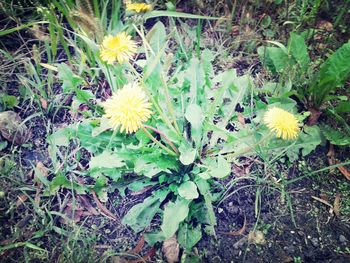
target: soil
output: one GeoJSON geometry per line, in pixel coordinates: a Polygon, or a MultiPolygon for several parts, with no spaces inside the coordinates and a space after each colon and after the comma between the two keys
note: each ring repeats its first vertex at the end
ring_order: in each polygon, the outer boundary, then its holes
{"type": "MultiPolygon", "coordinates": [[[[290,198],[282,197],[280,193],[267,187],[263,187],[258,215],[256,215],[255,203],[257,199],[256,187],[248,187],[251,182],[245,181],[236,185],[237,192],[215,208],[217,217],[216,237],[205,235],[191,254],[197,257],[198,262],[337,262],[350,262],[350,213],[337,215],[330,211],[330,207],[312,197],[320,198],[333,204],[339,185],[349,183],[341,174],[326,172],[310,178],[305,178],[291,185],[286,190],[290,198]],[[262,234],[263,240],[258,241],[247,237],[254,231],[262,234]],[[237,234],[238,230],[243,229],[243,233],[237,234]]],[[[91,228],[98,237],[96,247],[101,254],[108,249],[118,251],[127,252],[136,247],[143,233],[136,234],[118,221],[114,221],[102,215],[84,217],[80,223],[86,227],[91,228]]],[[[48,166],[50,162],[47,157],[47,145],[45,141],[48,121],[52,122],[53,129],[71,121],[64,118],[68,114],[63,110],[58,113],[58,117],[49,120],[43,117],[36,117],[25,123],[32,131],[33,148],[21,149],[19,158],[23,167],[30,169],[31,165],[39,161],[48,166]]],[[[31,219],[28,214],[28,207],[20,206],[9,214],[0,216],[0,245],[8,245],[8,240],[14,235],[13,226],[25,227],[31,219]]],[[[297,162],[292,170],[280,170],[292,179],[302,175],[308,170],[316,170],[327,165],[326,147],[319,147],[317,151],[307,157],[305,164],[300,166],[297,162]]],[[[115,191],[109,194],[109,201],[105,204],[108,210],[119,218],[123,217],[131,207],[140,202],[146,197],[147,193],[135,196],[129,194],[123,199],[115,191]]],[[[13,189],[10,195],[0,200],[1,211],[6,211],[11,205],[11,200],[16,200],[21,193],[17,188],[18,182],[7,182],[0,180],[1,189],[13,189]]],[[[233,63],[232,67],[237,69],[241,75],[252,66],[243,57],[233,63]]],[[[16,249],[1,258],[0,262],[14,262],[9,259],[15,257],[16,249]]],[[[9,90],[9,94],[18,95],[17,84],[12,81],[9,90]]],[[[19,114],[24,119],[35,112],[34,107],[19,114]]],[[[163,260],[160,248],[152,260],[163,260]]],[[[139,253],[144,254],[152,249],[146,245],[139,253]]],[[[91,195],[89,199],[93,207],[97,207],[91,195]]],[[[1,156],[12,153],[10,149],[6,149],[1,156]]],[[[60,195],[67,196],[67,190],[60,190],[60,195]]],[[[23,181],[32,183],[31,178],[26,176],[23,181]]],[[[350,157],[348,153],[340,157],[345,159],[350,157]]],[[[184,5],[183,10],[189,12],[188,7],[184,5]]],[[[229,180],[239,175],[233,174],[229,180]]],[[[150,20],[149,24],[153,25],[155,21],[150,20]]],[[[47,239],[42,237],[44,245],[47,239]]],[[[20,240],[26,240],[24,235],[20,240]]],[[[54,198],[52,202],[58,201],[54,198]]]]}

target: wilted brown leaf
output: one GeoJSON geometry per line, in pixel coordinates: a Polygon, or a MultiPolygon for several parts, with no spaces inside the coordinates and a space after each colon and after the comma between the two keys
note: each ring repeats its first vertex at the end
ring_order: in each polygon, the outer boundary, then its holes
{"type": "Polygon", "coordinates": [[[249,243],[258,244],[265,244],[266,242],[264,235],[262,231],[256,230],[258,231],[251,231],[248,236],[248,241],[249,243]]]}
{"type": "Polygon", "coordinates": [[[310,116],[308,118],[307,124],[308,126],[312,126],[316,124],[317,124],[318,120],[322,113],[321,111],[313,108],[308,109],[310,112],[310,116]]]}
{"type": "Polygon", "coordinates": [[[135,196],[140,195],[145,193],[151,189],[152,189],[152,186],[148,186],[146,187],[145,187],[142,189],[138,191],[132,192],[130,194],[131,196],[135,196]]]}
{"type": "Polygon", "coordinates": [[[244,223],[241,229],[237,230],[238,231],[226,232],[221,232],[223,233],[219,232],[222,234],[232,236],[236,236],[243,235],[246,230],[247,226],[246,221],[246,216],[244,219],[244,223]]]}
{"type": "Polygon", "coordinates": [[[122,257],[118,256],[113,256],[112,259],[112,263],[129,263],[129,261],[122,257]]]}
{"type": "MultiPolygon", "coordinates": [[[[334,145],[332,144],[329,145],[329,150],[327,154],[328,160],[329,165],[331,166],[335,164],[336,163],[335,156],[334,145]]],[[[330,170],[330,172],[334,172],[335,170],[334,168],[330,170]]]]}
{"type": "Polygon", "coordinates": [[[335,198],[333,205],[333,210],[335,215],[338,217],[340,216],[340,194],[338,193],[335,198]]]}
{"type": "Polygon", "coordinates": [[[28,196],[23,194],[19,196],[18,195],[18,199],[16,203],[16,207],[17,207],[23,204],[28,198],[28,196]]]}
{"type": "Polygon", "coordinates": [[[31,132],[30,131],[22,121],[19,115],[16,113],[12,111],[6,111],[0,113],[0,132],[1,134],[5,139],[18,145],[20,145],[27,142],[31,136],[31,132]]]}
{"type": "Polygon", "coordinates": [[[38,161],[36,164],[36,168],[35,173],[34,175],[44,177],[46,178],[47,176],[48,178],[49,170],[42,162],[38,161]],[[40,175],[37,174],[40,173],[40,175]]]}
{"type": "Polygon", "coordinates": [[[117,217],[111,212],[101,203],[96,194],[93,190],[92,193],[92,194],[95,201],[98,207],[103,214],[109,218],[114,221],[119,221],[117,217]]]}
{"type": "Polygon", "coordinates": [[[162,250],[168,262],[169,263],[171,263],[178,262],[179,258],[179,254],[180,250],[179,249],[179,245],[175,236],[174,236],[164,241],[162,250]]]}
{"type": "MultiPolygon", "coordinates": [[[[338,168],[343,175],[349,180],[350,180],[350,172],[343,166],[342,166],[338,167],[338,168]]],[[[337,164],[339,164],[338,161],[337,164]]]]}
{"type": "Polygon", "coordinates": [[[40,97],[40,103],[42,107],[42,108],[46,110],[47,108],[47,100],[43,99],[45,98],[40,97]]]}
{"type": "Polygon", "coordinates": [[[237,116],[238,118],[238,122],[242,124],[244,128],[245,124],[245,120],[242,114],[240,113],[239,112],[237,116]]]}
{"type": "Polygon", "coordinates": [[[141,238],[138,243],[135,247],[135,248],[130,251],[131,253],[138,254],[140,253],[144,245],[145,241],[144,237],[142,234],[141,238]]]}
{"type": "Polygon", "coordinates": [[[69,201],[63,212],[67,217],[69,220],[68,223],[64,218],[60,218],[60,222],[64,224],[70,224],[70,220],[73,220],[76,223],[80,222],[84,212],[82,207],[78,206],[80,205],[78,204],[73,205],[71,201],[69,201]]]}
{"type": "Polygon", "coordinates": [[[334,208],[333,207],[330,203],[323,199],[315,196],[311,196],[314,200],[318,201],[330,207],[330,208],[334,208]]]}
{"type": "Polygon", "coordinates": [[[324,20],[320,20],[317,24],[316,26],[318,30],[319,29],[330,32],[333,30],[333,24],[331,22],[324,20]]]}
{"type": "MultiPolygon", "coordinates": [[[[77,199],[83,207],[86,210],[92,215],[99,215],[100,213],[93,207],[91,203],[86,196],[87,195],[77,195],[77,199]]],[[[87,213],[83,213],[86,215],[87,215],[87,213]]]]}

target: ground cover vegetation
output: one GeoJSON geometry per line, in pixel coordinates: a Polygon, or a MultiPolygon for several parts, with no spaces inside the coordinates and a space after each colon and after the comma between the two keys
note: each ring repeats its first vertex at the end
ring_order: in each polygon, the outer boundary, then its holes
{"type": "Polygon", "coordinates": [[[350,19],[350,1],[299,0],[295,1],[153,1],[88,0],[14,1],[1,1],[0,66],[0,131],[1,135],[0,180],[1,227],[0,256],[3,262],[301,262],[348,262],[350,255],[350,188],[349,156],[350,134],[349,120],[350,32],[347,26],[350,19]]]}

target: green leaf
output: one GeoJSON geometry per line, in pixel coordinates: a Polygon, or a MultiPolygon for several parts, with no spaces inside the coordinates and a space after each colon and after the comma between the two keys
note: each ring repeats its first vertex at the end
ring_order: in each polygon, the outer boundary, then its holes
{"type": "Polygon", "coordinates": [[[302,155],[305,156],[313,151],[316,147],[322,143],[321,133],[319,127],[317,126],[305,126],[304,128],[304,132],[299,135],[298,142],[300,145],[302,149],[302,155]]]}
{"type": "Polygon", "coordinates": [[[278,47],[259,47],[258,49],[258,53],[261,61],[273,72],[271,73],[282,72],[290,63],[290,58],[289,58],[287,53],[282,49],[278,47]]]}
{"type": "Polygon", "coordinates": [[[0,37],[5,35],[10,34],[17,31],[30,27],[37,24],[45,24],[49,22],[45,21],[38,21],[36,22],[32,22],[25,24],[21,24],[23,25],[12,28],[4,30],[1,30],[0,33],[0,37]]]}
{"type": "Polygon", "coordinates": [[[195,199],[199,197],[196,184],[191,181],[186,181],[188,182],[185,182],[179,186],[178,191],[179,195],[184,198],[188,200],[190,200],[195,199]]]}
{"type": "Polygon", "coordinates": [[[331,126],[323,125],[325,126],[321,126],[321,131],[322,133],[331,144],[341,146],[350,145],[350,138],[349,134],[343,133],[342,131],[336,130],[330,127],[331,126]]]}
{"type": "Polygon", "coordinates": [[[202,126],[204,118],[203,115],[202,109],[196,104],[191,104],[186,108],[185,118],[190,122],[191,126],[191,137],[194,139],[196,147],[199,148],[201,144],[202,134],[202,126]]]}
{"type": "Polygon", "coordinates": [[[135,173],[144,175],[147,177],[151,178],[155,175],[163,171],[167,172],[171,172],[167,169],[160,169],[156,163],[150,162],[144,159],[137,159],[135,163],[135,165],[134,169],[135,173]]]}
{"type": "Polygon", "coordinates": [[[63,86],[62,84],[63,92],[68,92],[75,91],[78,87],[80,85],[83,83],[83,79],[80,77],[74,74],[69,66],[64,63],[60,63],[57,68],[59,73],[59,79],[63,81],[63,86]]]}
{"type": "Polygon", "coordinates": [[[199,100],[200,91],[203,86],[205,83],[205,75],[202,63],[195,57],[190,60],[189,64],[189,68],[187,69],[185,73],[185,77],[190,83],[191,84],[189,98],[190,96],[190,102],[195,104],[200,101],[199,100]]]}
{"type": "Polygon", "coordinates": [[[309,91],[313,97],[316,106],[320,106],[323,102],[327,95],[337,87],[343,85],[350,73],[350,40],[337,50],[322,64],[319,72],[316,77],[316,84],[311,87],[309,91]]]}
{"type": "Polygon", "coordinates": [[[47,137],[47,142],[50,144],[57,146],[63,146],[68,147],[71,135],[71,129],[68,127],[64,128],[62,128],[57,130],[47,137]]]}
{"type": "Polygon", "coordinates": [[[158,190],[153,196],[146,198],[143,202],[132,207],[122,220],[122,223],[131,227],[135,232],[139,232],[143,230],[148,226],[149,226],[153,218],[158,211],[161,204],[169,193],[169,190],[158,190]]]}
{"type": "Polygon", "coordinates": [[[174,202],[169,202],[166,206],[164,210],[163,221],[161,227],[162,230],[164,234],[165,240],[173,236],[176,232],[178,230],[179,224],[187,218],[189,211],[189,201],[186,200],[178,197],[176,201],[174,202]]]}
{"type": "Polygon", "coordinates": [[[186,110],[185,116],[186,118],[191,124],[195,129],[199,129],[202,127],[203,119],[203,113],[201,108],[196,104],[189,104],[186,110]]]}
{"type": "Polygon", "coordinates": [[[215,228],[214,228],[216,225],[216,218],[212,203],[212,196],[210,191],[210,187],[209,183],[205,180],[202,179],[198,177],[197,176],[196,181],[195,181],[201,194],[204,198],[208,216],[210,224],[209,229],[210,234],[214,235],[215,237],[215,228]]]}
{"type": "Polygon", "coordinates": [[[304,73],[306,71],[309,66],[310,60],[310,58],[307,51],[307,46],[303,37],[302,36],[295,33],[291,33],[289,41],[289,46],[288,48],[291,54],[295,59],[300,66],[304,73]]]}
{"type": "Polygon", "coordinates": [[[320,131],[317,126],[305,126],[303,131],[300,132],[298,137],[296,141],[288,141],[276,138],[272,139],[266,147],[261,147],[260,151],[265,152],[263,153],[268,154],[274,158],[273,154],[277,154],[277,156],[283,154],[287,155],[290,161],[292,162],[298,159],[300,151],[303,156],[305,156],[313,151],[316,147],[322,143],[322,139],[320,131]]]}
{"type": "Polygon", "coordinates": [[[335,108],[335,111],[339,114],[345,113],[349,113],[350,111],[350,102],[348,101],[344,101],[340,102],[335,108]]]}
{"type": "Polygon", "coordinates": [[[145,233],[144,236],[147,243],[151,246],[152,246],[158,242],[164,241],[165,239],[164,235],[162,231],[158,231],[160,232],[152,233],[145,233]]]}
{"type": "Polygon", "coordinates": [[[17,106],[19,102],[18,101],[17,97],[10,95],[8,95],[4,94],[3,96],[2,94],[2,99],[5,110],[7,108],[13,109],[13,107],[17,106]]]}
{"type": "Polygon", "coordinates": [[[76,97],[79,102],[84,103],[88,102],[91,99],[95,99],[95,97],[93,93],[91,92],[93,91],[87,90],[83,90],[77,89],[75,90],[76,94],[76,97]]]}
{"type": "Polygon", "coordinates": [[[151,29],[146,36],[146,38],[155,53],[156,54],[161,51],[166,42],[166,30],[164,25],[162,22],[158,21],[151,29]]]}
{"type": "Polygon", "coordinates": [[[8,145],[7,141],[0,141],[0,151],[4,150],[7,146],[8,145]]]}
{"type": "Polygon", "coordinates": [[[183,142],[180,146],[179,149],[180,153],[180,157],[179,158],[182,164],[186,165],[190,165],[191,164],[195,161],[197,152],[196,149],[194,149],[188,145],[189,144],[183,142]]]}
{"type": "Polygon", "coordinates": [[[113,154],[113,153],[106,150],[103,153],[96,156],[92,157],[89,163],[89,165],[90,169],[97,168],[117,168],[125,166],[124,160],[120,158],[113,154]]]}
{"type": "Polygon", "coordinates": [[[215,162],[214,166],[210,166],[209,168],[211,177],[214,177],[222,179],[231,174],[231,165],[223,156],[219,155],[217,159],[217,162],[215,162]]]}
{"type": "MultiPolygon", "coordinates": [[[[66,177],[66,176],[62,174],[57,174],[49,184],[50,192],[52,195],[56,193],[58,189],[59,189],[62,187],[68,189],[73,189],[78,192],[76,193],[83,194],[87,189],[87,188],[74,182],[69,181],[66,177]]],[[[38,176],[38,174],[35,175],[38,176]]]]}
{"type": "Polygon", "coordinates": [[[148,12],[144,15],[144,19],[146,20],[152,18],[165,16],[168,17],[189,18],[190,19],[201,19],[214,20],[223,19],[218,17],[213,17],[197,15],[179,12],[170,11],[154,10],[150,12],[148,12]]]}
{"type": "Polygon", "coordinates": [[[199,224],[195,227],[192,226],[185,223],[180,226],[177,238],[180,245],[188,251],[189,251],[201,240],[202,236],[201,225],[199,224]]]}

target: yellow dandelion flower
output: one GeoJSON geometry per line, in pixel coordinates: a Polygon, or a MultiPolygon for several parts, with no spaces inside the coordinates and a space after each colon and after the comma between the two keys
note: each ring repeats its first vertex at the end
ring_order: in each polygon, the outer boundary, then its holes
{"type": "Polygon", "coordinates": [[[115,36],[109,35],[105,37],[102,43],[100,50],[100,55],[101,59],[109,64],[113,64],[116,60],[120,63],[127,61],[132,58],[132,57],[136,52],[137,47],[136,42],[131,39],[131,36],[124,32],[120,32],[115,36]]]}
{"type": "Polygon", "coordinates": [[[281,138],[285,140],[289,139],[293,139],[297,138],[299,130],[299,125],[298,121],[294,115],[280,108],[274,107],[276,108],[271,108],[265,113],[264,118],[264,122],[271,131],[276,132],[276,136],[277,138],[281,138]]]}
{"type": "Polygon", "coordinates": [[[150,11],[152,8],[153,7],[149,4],[141,3],[127,3],[126,6],[126,10],[128,11],[132,11],[138,13],[150,11]]]}
{"type": "Polygon", "coordinates": [[[120,132],[126,131],[126,133],[131,133],[136,131],[141,128],[142,124],[150,118],[151,114],[151,103],[149,103],[146,95],[142,88],[136,83],[132,83],[126,85],[121,89],[114,94],[105,102],[103,104],[105,111],[104,117],[108,118],[112,127],[116,130],[120,125],[120,132]]]}

